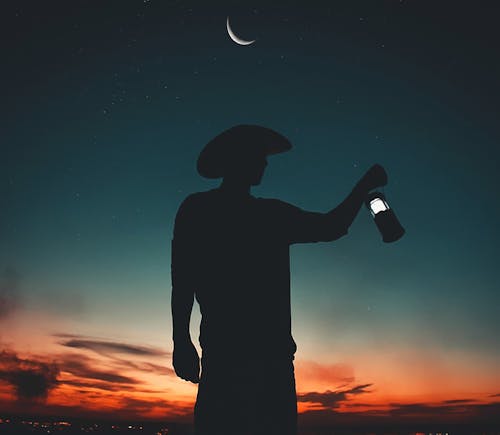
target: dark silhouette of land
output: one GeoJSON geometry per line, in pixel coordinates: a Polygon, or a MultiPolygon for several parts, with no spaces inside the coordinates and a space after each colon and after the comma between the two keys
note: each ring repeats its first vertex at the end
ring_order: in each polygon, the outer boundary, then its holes
{"type": "Polygon", "coordinates": [[[291,144],[285,137],[269,129],[258,126],[240,125],[225,131],[208,143],[201,153],[198,162],[198,173],[208,178],[223,178],[220,188],[191,194],[183,201],[176,216],[172,246],[172,304],[174,349],[173,364],[178,377],[199,384],[195,413],[195,435],[295,435],[297,431],[297,410],[293,362],[296,346],[291,331],[289,248],[291,244],[334,241],[345,235],[364,202],[369,191],[387,183],[386,173],[380,165],[373,165],[337,207],[326,213],[306,211],[288,203],[275,199],[256,198],[250,194],[251,186],[260,184],[267,162],[267,156],[290,150],[291,144]],[[194,297],[199,304],[202,317],[199,337],[202,350],[200,379],[200,360],[189,333],[189,323],[194,297]]]}
{"type": "MultiPolygon", "coordinates": [[[[86,433],[108,435],[134,434],[141,435],[193,435],[193,429],[191,425],[177,423],[145,420],[125,420],[114,418],[112,413],[106,418],[83,418],[63,416],[21,415],[10,415],[0,414],[0,434],[12,435],[43,434],[60,434],[71,435],[76,434],[81,435],[86,433]]],[[[500,435],[500,426],[497,418],[490,418],[473,419],[463,424],[444,422],[422,422],[404,423],[395,419],[380,421],[374,419],[371,423],[343,424],[325,427],[320,425],[304,426],[300,427],[300,435],[419,435],[423,434],[476,435],[500,435]]]]}

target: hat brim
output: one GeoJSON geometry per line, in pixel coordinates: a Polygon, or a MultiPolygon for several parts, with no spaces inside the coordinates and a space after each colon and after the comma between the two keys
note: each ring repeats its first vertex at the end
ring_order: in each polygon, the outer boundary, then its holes
{"type": "Polygon", "coordinates": [[[256,125],[237,125],[226,130],[218,135],[208,142],[201,152],[197,162],[197,170],[201,176],[212,179],[224,177],[227,168],[232,162],[237,154],[244,155],[259,153],[263,154],[264,156],[276,154],[288,151],[292,148],[290,141],[284,136],[269,128],[256,125]]]}

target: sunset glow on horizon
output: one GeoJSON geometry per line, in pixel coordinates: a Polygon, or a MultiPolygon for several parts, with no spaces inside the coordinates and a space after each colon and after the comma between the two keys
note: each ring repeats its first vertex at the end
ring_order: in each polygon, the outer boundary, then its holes
{"type": "MultiPolygon", "coordinates": [[[[196,385],[177,379],[171,365],[170,346],[157,347],[100,337],[92,337],[62,333],[54,333],[32,342],[25,339],[20,351],[4,349],[0,359],[0,400],[6,413],[25,413],[36,412],[49,415],[84,415],[100,417],[111,415],[132,418],[171,421],[190,421],[196,393],[196,385]],[[22,379],[38,378],[29,392],[22,379]]],[[[457,354],[425,356],[425,352],[407,348],[398,349],[392,348],[390,353],[359,354],[341,358],[330,364],[297,358],[295,364],[299,413],[304,415],[320,412],[389,418],[397,417],[399,421],[419,417],[411,407],[419,403],[419,411],[425,418],[434,416],[435,410],[439,408],[441,420],[459,422],[478,415],[482,407],[495,403],[495,391],[500,391],[495,362],[473,355],[457,354]]]]}

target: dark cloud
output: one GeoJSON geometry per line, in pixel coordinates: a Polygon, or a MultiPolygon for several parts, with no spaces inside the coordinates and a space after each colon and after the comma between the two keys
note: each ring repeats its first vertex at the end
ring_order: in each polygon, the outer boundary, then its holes
{"type": "Polygon", "coordinates": [[[379,408],[382,406],[378,404],[369,403],[357,402],[355,403],[349,403],[345,405],[349,407],[350,408],[361,408],[359,407],[366,408],[379,408]]]}
{"type": "Polygon", "coordinates": [[[388,414],[393,417],[409,419],[411,418],[418,419],[423,418],[435,420],[444,419],[457,421],[467,419],[475,419],[480,418],[482,419],[496,417],[500,420],[500,403],[474,404],[467,400],[449,400],[441,402],[437,404],[419,403],[390,403],[391,408],[388,414]]]}
{"type": "MultiPolygon", "coordinates": [[[[61,384],[69,385],[80,388],[84,388],[99,389],[104,391],[113,392],[119,392],[121,391],[134,392],[138,390],[135,387],[121,383],[116,383],[105,381],[99,381],[92,378],[92,381],[72,380],[65,380],[61,381],[61,384]]],[[[85,390],[80,390],[81,392],[85,390]]]]}
{"type": "Polygon", "coordinates": [[[396,417],[416,417],[425,416],[425,418],[456,415],[463,416],[469,415],[471,414],[470,410],[474,409],[477,405],[464,404],[460,401],[456,402],[452,401],[445,401],[438,404],[420,403],[391,403],[390,405],[392,409],[388,410],[390,415],[396,417]]]}
{"type": "Polygon", "coordinates": [[[365,384],[363,385],[359,385],[350,389],[346,390],[338,391],[330,391],[328,390],[322,393],[316,392],[311,392],[299,394],[297,396],[297,400],[300,402],[311,402],[319,405],[325,408],[333,409],[338,407],[340,402],[348,400],[348,395],[356,395],[370,392],[365,389],[369,387],[374,384],[365,384]]]}
{"type": "Polygon", "coordinates": [[[369,392],[371,391],[366,391],[366,387],[367,388],[373,385],[374,384],[365,384],[363,385],[359,385],[347,391],[346,390],[346,394],[360,394],[369,392]]]}
{"type": "MultiPolygon", "coordinates": [[[[469,424],[473,425],[486,424],[500,424],[500,402],[481,404],[448,404],[441,402],[437,404],[425,403],[414,403],[406,404],[394,403],[387,405],[387,409],[375,409],[359,411],[341,412],[331,408],[325,408],[309,410],[299,415],[299,422],[303,425],[322,425],[326,426],[339,425],[365,425],[372,428],[378,425],[385,425],[389,422],[393,424],[420,424],[424,423],[455,424],[469,424]]],[[[365,404],[366,408],[381,406],[365,404]]],[[[349,407],[356,406],[348,403],[349,407]]]]}
{"type": "Polygon", "coordinates": [[[451,400],[447,400],[443,401],[443,403],[448,404],[457,404],[474,402],[476,400],[474,399],[453,399],[451,400]]]}
{"type": "Polygon", "coordinates": [[[342,401],[346,400],[346,396],[344,392],[335,392],[327,391],[322,393],[316,392],[311,392],[297,395],[298,402],[311,402],[322,406],[328,408],[334,408],[338,407],[338,403],[342,401]]]}
{"type": "Polygon", "coordinates": [[[166,365],[160,365],[152,363],[146,362],[135,362],[127,360],[115,358],[113,360],[117,363],[119,367],[123,367],[130,368],[141,371],[150,373],[154,373],[160,375],[172,376],[176,377],[175,371],[171,368],[166,365]]]}
{"type": "Polygon", "coordinates": [[[149,362],[143,362],[133,361],[129,359],[120,358],[118,355],[124,354],[142,357],[154,357],[171,358],[171,353],[156,347],[130,344],[128,343],[91,338],[72,334],[53,334],[59,338],[64,338],[58,343],[63,346],[76,349],[90,350],[101,355],[108,357],[110,361],[118,368],[126,368],[160,375],[175,376],[174,370],[168,366],[149,362]]]}
{"type": "Polygon", "coordinates": [[[497,402],[484,404],[479,404],[463,403],[460,401],[445,401],[440,404],[428,404],[424,403],[402,404],[394,403],[390,405],[392,408],[389,412],[390,416],[397,418],[414,419],[442,420],[447,419],[451,421],[461,421],[479,419],[484,421],[488,419],[497,419],[500,424],[500,403],[497,402]]]}
{"type": "MultiPolygon", "coordinates": [[[[193,403],[189,401],[170,401],[153,398],[134,398],[138,394],[163,394],[166,390],[151,388],[134,378],[127,375],[129,370],[170,375],[172,370],[164,366],[147,362],[132,362],[110,356],[104,358],[87,354],[82,352],[62,353],[54,356],[54,360],[49,361],[45,356],[22,358],[16,353],[9,350],[3,350],[0,354],[0,383],[9,387],[14,393],[17,400],[1,401],[0,405],[3,411],[10,410],[17,412],[48,412],[55,406],[43,402],[54,388],[65,386],[71,389],[74,395],[97,403],[101,400],[106,401],[111,397],[120,398],[120,409],[113,411],[113,416],[120,416],[124,418],[137,417],[150,413],[154,409],[173,415],[182,420],[191,414],[193,403]]],[[[92,410],[78,407],[68,407],[60,406],[61,409],[81,416],[94,413],[92,410]]],[[[143,348],[155,355],[160,352],[153,352],[148,348],[143,348]]]]}
{"type": "Polygon", "coordinates": [[[64,334],[57,334],[54,336],[62,338],[70,338],[67,340],[63,340],[58,343],[64,346],[74,348],[91,350],[102,355],[107,355],[115,353],[136,355],[141,356],[167,356],[171,354],[159,348],[146,346],[134,345],[121,342],[92,339],[64,334]]]}
{"type": "Polygon", "coordinates": [[[115,371],[103,370],[99,370],[92,367],[93,360],[80,355],[67,355],[62,358],[59,364],[61,371],[67,372],[79,378],[89,379],[120,384],[138,384],[138,381],[130,377],[122,375],[115,371]]]}
{"type": "Polygon", "coordinates": [[[417,416],[424,416],[424,415],[428,417],[438,415],[444,415],[444,413],[456,412],[457,406],[449,405],[443,405],[433,406],[429,404],[421,403],[413,403],[407,404],[391,403],[390,405],[392,408],[389,412],[391,416],[398,417],[403,416],[408,417],[417,416]]]}
{"type": "Polygon", "coordinates": [[[151,393],[164,393],[164,390],[154,390],[142,388],[140,386],[133,385],[113,383],[109,382],[93,380],[88,381],[82,380],[61,380],[60,384],[70,385],[79,388],[81,388],[80,393],[89,394],[93,392],[83,389],[97,389],[108,392],[112,392],[151,393]]]}
{"type": "Polygon", "coordinates": [[[5,268],[0,274],[0,320],[4,319],[21,306],[21,297],[19,291],[19,275],[14,268],[5,268]]]}
{"type": "Polygon", "coordinates": [[[24,400],[33,401],[46,399],[51,389],[58,385],[58,376],[60,372],[56,364],[36,360],[19,358],[14,352],[3,350],[0,354],[0,379],[8,383],[13,387],[18,400],[24,400]]]}
{"type": "MultiPolygon", "coordinates": [[[[98,389],[110,392],[127,392],[158,393],[159,391],[141,388],[141,383],[132,377],[122,375],[118,370],[101,370],[94,368],[103,362],[84,355],[67,354],[59,355],[50,363],[41,358],[22,359],[14,352],[3,350],[0,354],[0,379],[14,387],[18,399],[45,399],[52,388],[62,385],[68,385],[80,388],[87,388],[98,389]],[[73,377],[67,380],[68,374],[73,377]]],[[[170,369],[160,366],[144,364],[143,371],[170,374],[170,369]]],[[[141,364],[131,364],[127,366],[141,371],[141,364]]]]}
{"type": "Polygon", "coordinates": [[[52,366],[41,366],[36,370],[21,370],[10,372],[6,378],[15,388],[17,397],[21,399],[45,399],[48,395],[49,390],[57,384],[57,379],[58,371],[56,367],[52,366]]]}

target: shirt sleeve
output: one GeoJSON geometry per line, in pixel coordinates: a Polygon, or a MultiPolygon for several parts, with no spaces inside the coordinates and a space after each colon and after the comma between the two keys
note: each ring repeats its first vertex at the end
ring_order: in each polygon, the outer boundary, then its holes
{"type": "Polygon", "coordinates": [[[194,279],[195,273],[193,273],[196,262],[196,238],[197,240],[194,204],[193,196],[188,196],[181,205],[176,215],[174,226],[173,237],[171,243],[171,272],[172,286],[177,289],[188,288],[194,291],[194,279]]]}
{"type": "Polygon", "coordinates": [[[333,241],[347,234],[348,230],[348,226],[339,215],[332,211],[327,213],[308,211],[302,209],[294,205],[282,201],[276,200],[275,205],[278,211],[279,221],[278,223],[284,231],[289,244],[333,241]]]}

